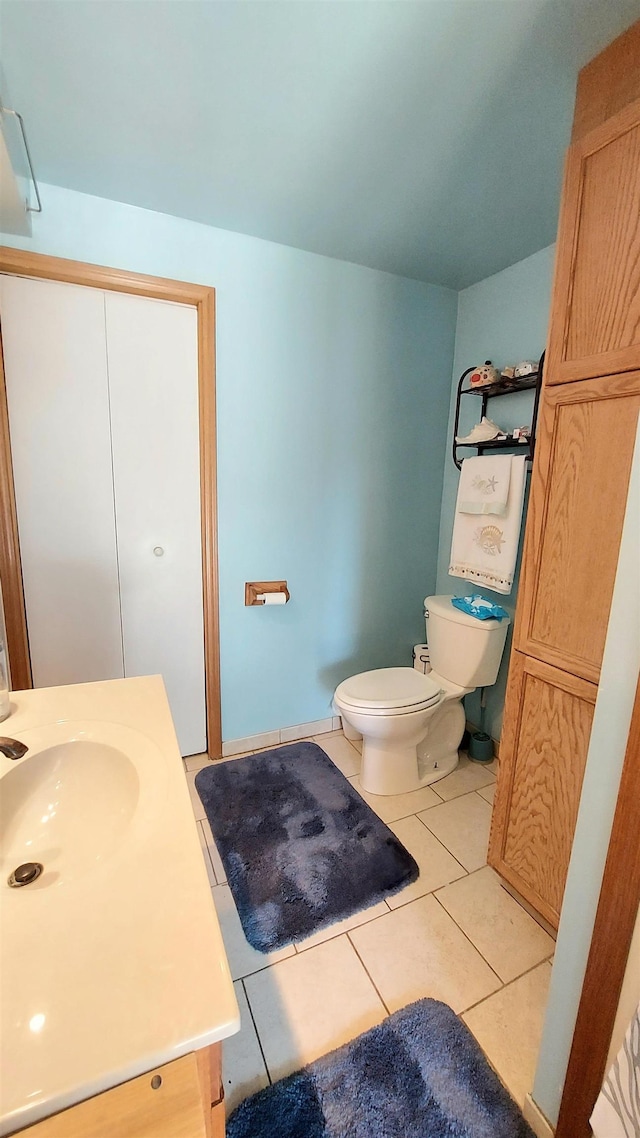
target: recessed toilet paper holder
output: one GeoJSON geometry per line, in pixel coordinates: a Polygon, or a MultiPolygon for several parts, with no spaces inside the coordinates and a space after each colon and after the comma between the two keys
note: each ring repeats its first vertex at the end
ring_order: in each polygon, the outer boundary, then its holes
{"type": "Polygon", "coordinates": [[[276,603],[279,604],[287,603],[290,598],[286,580],[278,581],[245,582],[245,606],[259,606],[276,603]],[[278,594],[278,599],[266,600],[267,596],[273,595],[278,594]],[[279,600],[282,595],[285,600],[279,600]]]}

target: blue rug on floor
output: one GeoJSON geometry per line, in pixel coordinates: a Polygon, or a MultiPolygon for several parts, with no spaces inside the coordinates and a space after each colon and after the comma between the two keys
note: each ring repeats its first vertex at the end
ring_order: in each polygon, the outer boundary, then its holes
{"type": "Polygon", "coordinates": [[[270,952],[384,899],[418,878],[418,865],[388,827],[380,820],[318,745],[304,741],[202,769],[194,780],[213,833],[248,942],[259,951],[270,952]]]}
{"type": "Polygon", "coordinates": [[[469,1030],[447,1005],[427,998],[408,1006],[348,1044],[245,1100],[232,1114],[227,1122],[226,1138],[534,1138],[533,1133],[489,1064],[469,1030]]]}

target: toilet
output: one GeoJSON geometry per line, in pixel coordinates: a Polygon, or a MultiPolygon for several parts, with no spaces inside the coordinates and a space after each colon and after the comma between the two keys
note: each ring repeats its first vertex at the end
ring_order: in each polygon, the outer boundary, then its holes
{"type": "Polygon", "coordinates": [[[364,791],[380,795],[393,795],[415,790],[443,778],[454,769],[458,761],[458,748],[466,727],[462,698],[478,688],[495,684],[504,647],[509,620],[480,620],[453,607],[451,595],[426,597],[425,602],[426,629],[432,670],[426,675],[408,666],[377,669],[350,677],[338,685],[334,695],[334,704],[341,716],[347,738],[362,735],[363,744],[360,780],[364,791]]]}

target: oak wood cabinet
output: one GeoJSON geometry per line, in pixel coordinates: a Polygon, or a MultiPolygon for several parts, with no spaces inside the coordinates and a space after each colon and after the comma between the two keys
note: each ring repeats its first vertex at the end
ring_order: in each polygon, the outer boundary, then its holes
{"type": "Polygon", "coordinates": [[[214,1044],[195,1053],[191,1053],[89,1099],[18,1132],[20,1138],[154,1138],[225,1138],[225,1113],[221,1069],[221,1044],[214,1044]]]}
{"type": "Polygon", "coordinates": [[[617,81],[620,55],[603,62],[608,49],[580,74],[573,142],[568,151],[561,210],[547,355],[539,414],[537,440],[500,751],[500,765],[489,847],[489,863],[548,921],[557,928],[577,815],[617,563],[640,401],[640,23],[629,32],[624,49],[633,57],[637,82],[617,81]],[[602,76],[609,77],[610,96],[603,97],[602,76]]]}

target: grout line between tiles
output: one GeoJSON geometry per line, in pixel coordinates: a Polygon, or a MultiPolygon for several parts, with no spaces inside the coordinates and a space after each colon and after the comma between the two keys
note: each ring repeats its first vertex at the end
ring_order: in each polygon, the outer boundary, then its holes
{"type": "MultiPolygon", "coordinates": [[[[417,814],[418,819],[425,827],[429,832],[458,863],[464,871],[467,876],[476,871],[475,869],[470,871],[463,864],[460,860],[446,844],[443,839],[433,832],[424,820],[417,814]]],[[[484,864],[483,866],[476,867],[476,869],[484,868],[484,864]]],[[[431,807],[430,809],[435,809],[435,807],[431,807]]]]}
{"type": "Polygon", "coordinates": [[[273,1081],[266,1060],[260,1036],[254,1016],[249,995],[245,983],[245,977],[240,980],[243,989],[249,1010],[249,1012],[263,1062],[266,1074],[270,1084],[271,1086],[273,1081]]]}
{"type": "MultiPolygon", "coordinates": [[[[501,985],[501,988],[466,1008],[458,1014],[462,1017],[482,1004],[486,1002],[529,974],[536,970],[543,964],[548,963],[546,959],[539,962],[526,970],[518,976],[501,985]]],[[[548,997],[547,1002],[548,1005],[548,997]]]]}
{"type": "Polygon", "coordinates": [[[201,847],[204,856],[211,869],[215,886],[219,884],[212,859],[210,853],[202,822],[203,821],[197,818],[196,823],[199,838],[201,838],[201,847]]]}
{"type": "Polygon", "coordinates": [[[357,949],[348,932],[345,934],[352,948],[355,953],[372,985],[386,1012],[387,1016],[391,1014],[388,1007],[364,962],[357,949]]]}
{"type": "MultiPolygon", "coordinates": [[[[299,942],[292,942],[298,953],[306,952],[328,941],[337,939],[341,936],[346,935],[348,936],[350,932],[354,932],[358,929],[366,926],[387,915],[386,913],[373,916],[348,930],[337,930],[334,935],[329,936],[324,940],[312,945],[305,946],[299,942]]],[[[388,912],[394,912],[383,897],[382,901],[386,906],[388,912]]],[[[330,924],[327,929],[332,927],[330,924]]]]}
{"type": "Polygon", "coordinates": [[[471,938],[448,911],[439,899],[434,892],[432,895],[442,910],[453,922],[468,942],[485,963],[496,978],[501,988],[505,986],[505,983],[471,938]]]}

